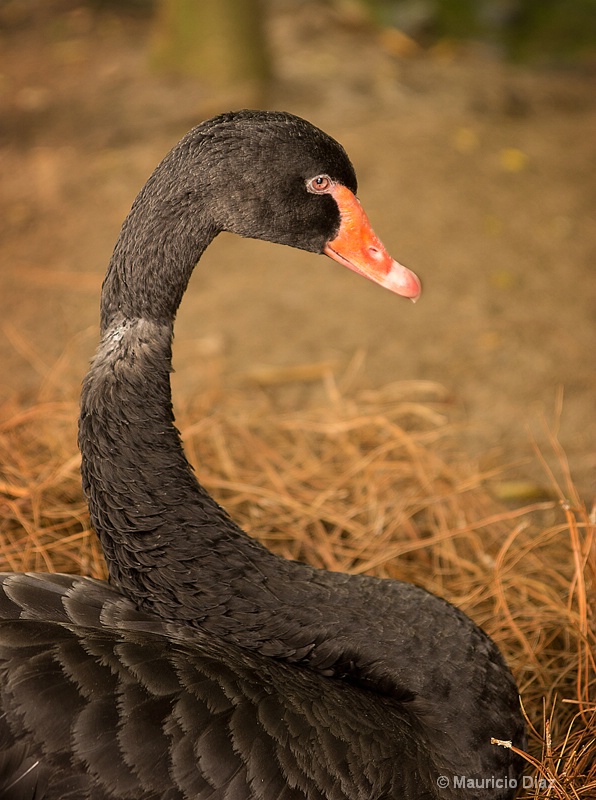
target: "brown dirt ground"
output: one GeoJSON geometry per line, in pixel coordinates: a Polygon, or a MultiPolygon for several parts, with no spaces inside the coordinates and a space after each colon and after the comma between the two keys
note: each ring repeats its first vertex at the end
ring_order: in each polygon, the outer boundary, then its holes
{"type": "MultiPolygon", "coordinates": [[[[440,382],[446,390],[454,420],[462,420],[461,447],[483,468],[527,458],[512,474],[547,483],[532,453],[532,435],[547,450],[544,422],[557,430],[581,492],[588,500],[594,491],[596,372],[594,368],[596,303],[595,244],[596,93],[589,73],[511,67],[483,48],[442,46],[430,52],[401,55],[399,42],[342,21],[330,9],[283,3],[269,23],[276,81],[267,104],[305,116],[343,142],[358,170],[361,198],[376,229],[393,255],[416,270],[424,282],[424,297],[414,306],[339,268],[330,261],[288,249],[222,236],[210,249],[193,278],[177,324],[174,389],[178,405],[203,386],[206,372],[218,368],[226,385],[235,386],[261,366],[312,365],[315,377],[326,370],[316,365],[331,361],[338,376],[365,354],[351,382],[360,388],[413,379],[440,382]]],[[[140,186],[163,155],[191,125],[229,105],[199,82],[155,76],[147,63],[148,20],[67,6],[70,10],[3,22],[0,40],[0,397],[73,396],[96,343],[99,287],[119,226],[140,186]]],[[[289,407],[320,399],[322,381],[297,380],[275,388],[276,400],[289,407]]]]}

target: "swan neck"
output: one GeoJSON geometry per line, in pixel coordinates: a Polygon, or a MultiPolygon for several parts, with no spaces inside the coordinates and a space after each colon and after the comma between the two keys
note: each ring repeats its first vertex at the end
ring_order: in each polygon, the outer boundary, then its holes
{"type": "Polygon", "coordinates": [[[122,227],[111,258],[102,288],[101,307],[101,329],[103,334],[110,327],[117,328],[121,320],[142,319],[168,325],[173,322],[195,266],[206,248],[221,229],[212,221],[208,203],[200,187],[186,188],[184,174],[178,175],[171,162],[177,163],[171,154],[156,170],[137,197],[122,227]]]}
{"type": "Polygon", "coordinates": [[[205,581],[217,585],[218,562],[204,562],[203,557],[219,537],[233,538],[240,550],[243,540],[249,541],[198,482],[184,454],[179,434],[174,424],[170,384],[172,324],[143,319],[130,320],[121,316],[114,318],[106,328],[82,390],[79,429],[83,484],[88,499],[92,523],[100,539],[112,581],[126,594],[145,607],[161,604],[164,617],[178,617],[184,593],[176,594],[176,582],[161,577],[173,573],[186,576],[185,581],[197,580],[200,571],[205,581]],[[215,569],[210,576],[208,563],[215,569]]]}

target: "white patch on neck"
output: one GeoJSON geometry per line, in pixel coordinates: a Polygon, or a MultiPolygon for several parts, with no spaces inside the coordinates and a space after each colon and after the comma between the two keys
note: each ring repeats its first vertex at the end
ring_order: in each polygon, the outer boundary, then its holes
{"type": "Polygon", "coordinates": [[[152,355],[165,354],[169,357],[172,334],[172,324],[166,324],[143,318],[129,319],[120,317],[114,320],[104,332],[91,366],[91,371],[97,373],[105,369],[111,370],[118,364],[126,364],[131,368],[143,368],[152,355]]]}

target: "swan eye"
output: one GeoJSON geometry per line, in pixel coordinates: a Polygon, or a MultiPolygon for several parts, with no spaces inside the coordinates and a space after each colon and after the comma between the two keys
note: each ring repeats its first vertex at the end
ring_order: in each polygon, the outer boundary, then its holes
{"type": "Polygon", "coordinates": [[[312,193],[325,193],[329,191],[333,183],[330,177],[324,174],[315,177],[307,181],[307,190],[312,193]]]}

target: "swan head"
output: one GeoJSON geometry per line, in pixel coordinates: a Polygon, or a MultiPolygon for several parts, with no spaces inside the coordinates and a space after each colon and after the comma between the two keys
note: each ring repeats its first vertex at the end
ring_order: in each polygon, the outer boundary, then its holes
{"type": "Polygon", "coordinates": [[[354,169],[343,147],[331,137],[307,121],[285,112],[241,111],[224,114],[198,126],[181,141],[179,147],[189,151],[191,167],[189,177],[197,181],[214,228],[326,255],[343,265],[400,295],[416,300],[421,292],[420,281],[414,273],[393,259],[376,235],[356,195],[357,183],[354,169]]]}

